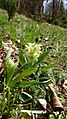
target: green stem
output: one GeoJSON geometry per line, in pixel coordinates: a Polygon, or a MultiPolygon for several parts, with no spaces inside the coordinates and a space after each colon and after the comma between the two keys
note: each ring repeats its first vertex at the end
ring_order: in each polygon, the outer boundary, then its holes
{"type": "Polygon", "coordinates": [[[10,87],[8,87],[8,109],[10,105],[10,87]]]}

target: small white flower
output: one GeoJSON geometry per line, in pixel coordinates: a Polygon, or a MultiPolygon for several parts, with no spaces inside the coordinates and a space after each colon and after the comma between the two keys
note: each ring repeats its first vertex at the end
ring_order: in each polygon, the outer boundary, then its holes
{"type": "Polygon", "coordinates": [[[45,41],[49,41],[48,40],[47,36],[46,38],[44,38],[45,41]]]}

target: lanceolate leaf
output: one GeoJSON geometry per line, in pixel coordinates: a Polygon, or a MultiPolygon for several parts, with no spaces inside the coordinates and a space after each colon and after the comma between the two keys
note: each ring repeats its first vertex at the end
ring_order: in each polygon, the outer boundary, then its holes
{"type": "Polygon", "coordinates": [[[5,83],[8,84],[9,84],[15,71],[17,64],[14,63],[13,60],[12,61],[9,57],[6,62],[5,69],[6,76],[6,80],[5,83]]]}
{"type": "Polygon", "coordinates": [[[39,63],[43,61],[45,59],[49,52],[49,50],[45,51],[38,57],[38,59],[37,63],[39,63]]]}
{"type": "Polygon", "coordinates": [[[32,62],[28,62],[26,63],[18,69],[16,70],[13,76],[14,77],[18,74],[24,70],[29,68],[29,64],[32,62]]]}
{"type": "Polygon", "coordinates": [[[10,85],[8,86],[12,87],[23,78],[30,75],[37,70],[35,69],[28,69],[24,70],[21,74],[20,72],[13,80],[12,79],[10,85]]]}
{"type": "Polygon", "coordinates": [[[45,59],[49,52],[49,50],[46,50],[48,51],[44,51],[41,55],[40,53],[40,56],[39,56],[37,61],[35,61],[34,66],[40,63],[45,59]]]}
{"type": "Polygon", "coordinates": [[[6,58],[7,61],[10,57],[12,52],[12,48],[9,48],[8,51],[6,58]]]}
{"type": "Polygon", "coordinates": [[[50,80],[48,80],[43,82],[31,81],[26,81],[18,83],[16,86],[21,87],[34,85],[39,85],[44,84],[42,85],[47,84],[48,84],[52,81],[50,80]]]}
{"type": "Polygon", "coordinates": [[[55,64],[50,64],[52,65],[46,66],[41,67],[41,71],[45,71],[55,66],[55,64]]]}
{"type": "Polygon", "coordinates": [[[19,59],[20,63],[22,66],[26,63],[24,55],[21,49],[19,51],[19,59]]]}

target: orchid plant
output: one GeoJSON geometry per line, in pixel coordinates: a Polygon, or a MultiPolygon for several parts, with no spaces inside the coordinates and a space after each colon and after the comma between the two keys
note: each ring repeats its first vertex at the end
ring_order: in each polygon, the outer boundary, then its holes
{"type": "MultiPolygon", "coordinates": [[[[46,56],[48,55],[49,51],[41,51],[42,44],[41,46],[41,44],[29,43],[26,45],[25,46],[24,52],[22,49],[18,49],[17,51],[19,51],[17,55],[18,55],[18,58],[16,62],[15,62],[13,58],[12,60],[11,54],[12,56],[12,52],[9,50],[7,51],[7,55],[5,59],[4,72],[4,81],[3,83],[4,87],[2,93],[0,95],[2,97],[0,103],[1,106],[0,107],[1,114],[0,115],[4,115],[6,113],[10,113],[12,109],[12,106],[14,106],[14,104],[17,100],[18,98],[17,99],[16,94],[17,96],[19,95],[19,91],[17,95],[16,93],[17,89],[18,88],[20,87],[21,88],[34,85],[48,84],[50,81],[51,80],[46,81],[42,82],[44,81],[39,82],[38,80],[32,80],[34,79],[30,80],[32,81],[28,80],[29,76],[33,73],[35,74],[37,71],[39,64],[41,64],[42,61],[44,61],[46,56]],[[25,77],[25,82],[24,80],[25,77]],[[27,77],[27,81],[26,79],[27,77]]],[[[44,70],[44,67],[42,67],[40,68],[44,70]]],[[[46,69],[47,71],[47,68],[46,69]]]]}

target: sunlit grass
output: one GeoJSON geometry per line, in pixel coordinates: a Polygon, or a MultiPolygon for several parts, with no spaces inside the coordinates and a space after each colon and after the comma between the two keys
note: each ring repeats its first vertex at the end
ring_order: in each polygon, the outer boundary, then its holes
{"type": "MultiPolygon", "coordinates": [[[[26,16],[15,14],[15,15],[10,21],[9,23],[8,20],[8,16],[6,12],[2,10],[0,10],[0,19],[1,23],[0,21],[1,26],[0,27],[1,27],[0,32],[1,39],[3,39],[5,38],[1,36],[3,36],[2,33],[3,31],[9,34],[11,39],[15,39],[15,40],[17,39],[21,41],[21,45],[26,44],[30,42],[35,42],[36,37],[37,38],[39,43],[40,41],[44,46],[45,49],[50,49],[51,53],[50,62],[57,62],[60,67],[63,66],[61,67],[65,67],[66,70],[66,56],[67,40],[67,30],[57,26],[49,24],[45,22],[44,23],[38,22],[35,21],[25,17],[26,16]],[[48,38],[48,40],[45,40],[45,38],[48,38]],[[16,29],[16,35],[15,33],[14,29],[15,31],[16,29]],[[13,25],[13,29],[11,29],[12,27],[13,25]],[[7,23],[8,25],[5,24],[7,23]]],[[[64,69],[63,71],[65,71],[64,69]]]]}

